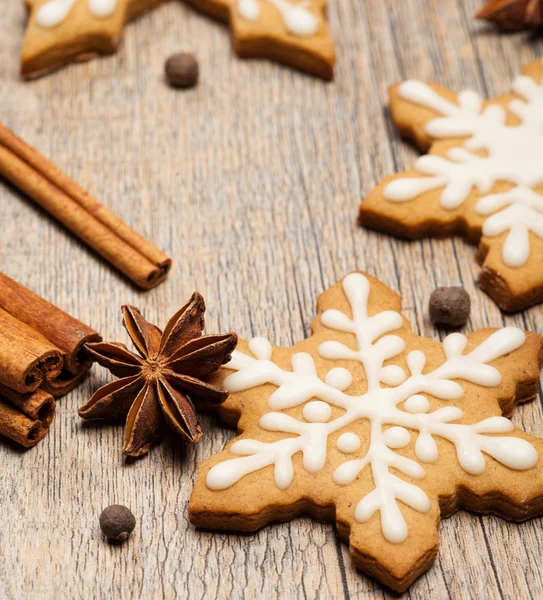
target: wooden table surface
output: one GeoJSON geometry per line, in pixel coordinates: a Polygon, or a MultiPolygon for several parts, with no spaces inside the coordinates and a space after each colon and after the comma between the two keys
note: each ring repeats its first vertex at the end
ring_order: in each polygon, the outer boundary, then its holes
{"type": "MultiPolygon", "coordinates": [[[[386,110],[387,85],[407,77],[435,80],[456,89],[469,86],[489,97],[504,92],[522,65],[543,54],[543,41],[525,34],[501,35],[472,19],[480,0],[331,0],[330,19],[338,56],[335,84],[328,84],[265,61],[242,61],[233,56],[226,28],[173,1],[126,28],[118,55],[69,68],[29,84],[17,80],[18,58],[24,27],[22,0],[4,1],[0,23],[0,120],[51,158],[123,218],[172,256],[175,262],[167,282],[148,293],[138,291],[15,190],[0,182],[0,269],[100,331],[109,340],[127,341],[118,309],[123,302],[138,305],[149,319],[162,325],[195,289],[208,299],[208,331],[237,331],[243,338],[263,333],[276,343],[289,345],[308,334],[317,295],[352,269],[367,270],[404,296],[404,311],[421,334],[440,336],[427,318],[427,297],[437,285],[463,284],[472,296],[473,311],[466,329],[512,324],[543,333],[543,305],[508,318],[475,285],[474,249],[459,239],[408,243],[358,228],[356,221],[358,202],[382,177],[407,167],[418,153],[399,138],[386,110]],[[196,52],[201,66],[201,84],[190,92],[175,92],[162,82],[164,58],[180,49],[196,52]]],[[[59,401],[57,417],[46,440],[27,453],[1,442],[0,559],[0,598],[147,598],[385,598],[390,593],[352,567],[346,545],[338,541],[332,526],[304,519],[268,527],[254,535],[242,536],[197,532],[187,520],[187,506],[198,462],[222,448],[233,433],[204,417],[205,436],[194,449],[170,439],[130,465],[122,460],[123,426],[84,426],[75,411],[109,376],[97,366],[83,386],[59,401]],[[99,512],[110,503],[127,504],[138,517],[137,531],[123,547],[105,544],[98,529],[99,512]]],[[[435,566],[409,589],[408,598],[543,598],[541,519],[518,525],[461,512],[441,523],[442,545],[435,566]]],[[[513,421],[533,434],[543,435],[542,405],[538,399],[518,410],[513,421]]]]}

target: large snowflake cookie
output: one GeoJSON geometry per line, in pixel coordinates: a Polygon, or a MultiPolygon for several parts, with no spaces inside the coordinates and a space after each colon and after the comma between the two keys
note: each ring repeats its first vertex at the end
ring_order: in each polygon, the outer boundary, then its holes
{"type": "Polygon", "coordinates": [[[312,336],[290,348],[275,348],[263,337],[242,344],[216,377],[231,393],[219,414],[227,423],[238,424],[239,434],[224,451],[201,464],[189,506],[191,523],[204,528],[253,531],[268,523],[308,514],[319,520],[335,521],[339,535],[348,542],[355,565],[395,590],[403,591],[433,563],[437,552],[439,519],[460,507],[520,521],[543,513],[543,440],[524,434],[502,415],[510,415],[516,403],[535,397],[543,337],[512,327],[480,330],[467,336],[454,332],[441,343],[415,335],[400,311],[400,298],[376,279],[354,272],[320,296],[312,336]]]}
{"type": "Polygon", "coordinates": [[[477,259],[483,266],[478,278],[481,286],[506,312],[520,310],[543,300],[543,60],[537,60],[526,67],[522,75],[513,80],[512,94],[486,102],[474,91],[463,91],[457,95],[438,85],[409,80],[390,89],[392,115],[401,133],[429,152],[417,160],[412,170],[385,179],[361,204],[359,219],[363,225],[408,238],[418,238],[429,235],[439,237],[461,234],[469,241],[480,242],[477,259]]]}
{"type": "MultiPolygon", "coordinates": [[[[335,54],[326,18],[326,0],[189,0],[195,7],[231,24],[235,50],[241,56],[270,58],[326,79],[332,79],[335,54]]],[[[21,73],[24,78],[35,77],[76,60],[85,60],[96,54],[111,54],[117,49],[125,23],[160,4],[165,0],[24,0],[29,12],[28,26],[22,52],[21,73]]]]}

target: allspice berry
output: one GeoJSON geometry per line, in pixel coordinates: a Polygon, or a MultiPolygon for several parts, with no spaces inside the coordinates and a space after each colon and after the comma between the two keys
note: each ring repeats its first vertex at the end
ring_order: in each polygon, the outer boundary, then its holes
{"type": "Polygon", "coordinates": [[[195,86],[198,80],[199,74],[199,67],[196,59],[191,53],[178,53],[169,57],[165,64],[165,72],[167,80],[172,87],[181,88],[189,88],[195,86]]]}
{"type": "Polygon", "coordinates": [[[110,540],[119,541],[123,541],[127,539],[135,528],[136,522],[134,515],[127,507],[120,505],[111,505],[103,510],[99,519],[101,529],[104,535],[110,540]]]}
{"type": "Polygon", "coordinates": [[[471,306],[470,297],[464,288],[460,287],[439,287],[432,293],[429,304],[429,311],[431,320],[436,324],[454,327],[459,327],[465,324],[469,318],[471,306]]]}

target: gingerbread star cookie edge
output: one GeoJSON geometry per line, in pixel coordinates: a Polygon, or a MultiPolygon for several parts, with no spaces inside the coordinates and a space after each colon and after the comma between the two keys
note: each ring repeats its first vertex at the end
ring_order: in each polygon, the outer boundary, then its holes
{"type": "Polygon", "coordinates": [[[23,79],[34,79],[71,63],[87,60],[98,54],[112,54],[117,50],[125,24],[161,4],[163,0],[24,0],[28,15],[26,30],[22,48],[20,72],[23,79]]]}
{"type": "Polygon", "coordinates": [[[238,56],[246,58],[266,58],[327,80],[332,80],[334,75],[335,52],[327,19],[327,0],[186,0],[196,9],[229,24],[234,48],[238,56]]]}
{"type": "MultiPolygon", "coordinates": [[[[234,49],[240,57],[269,59],[328,80],[333,79],[335,53],[326,16],[326,0],[206,0],[187,0],[197,9],[223,21],[230,23],[234,49]]],[[[21,76],[26,79],[34,78],[73,62],[87,60],[96,54],[111,54],[117,50],[125,23],[162,4],[163,0],[24,0],[29,14],[21,60],[21,76]]]]}

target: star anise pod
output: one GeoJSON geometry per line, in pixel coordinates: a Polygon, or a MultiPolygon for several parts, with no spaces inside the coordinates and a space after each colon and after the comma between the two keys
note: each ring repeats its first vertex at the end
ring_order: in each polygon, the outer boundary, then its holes
{"type": "Polygon", "coordinates": [[[476,16],[481,19],[485,19],[494,23],[499,27],[506,30],[515,30],[533,27],[538,27],[543,25],[543,0],[490,0],[488,3],[476,16]]]}
{"type": "Polygon", "coordinates": [[[205,382],[201,379],[217,370],[221,365],[229,361],[237,342],[236,333],[220,335],[203,335],[205,303],[201,294],[194,293],[189,302],[171,318],[163,334],[159,328],[145,320],[137,308],[123,305],[123,323],[140,356],[132,352],[122,343],[105,342],[91,343],[86,346],[93,359],[121,379],[105,385],[96,392],[87,404],[79,409],[79,415],[84,419],[126,419],[126,433],[123,452],[130,456],[139,456],[148,452],[152,444],[163,436],[167,426],[188,442],[196,443],[202,435],[195,408],[205,408],[223,403],[228,395],[226,390],[205,382]]]}

